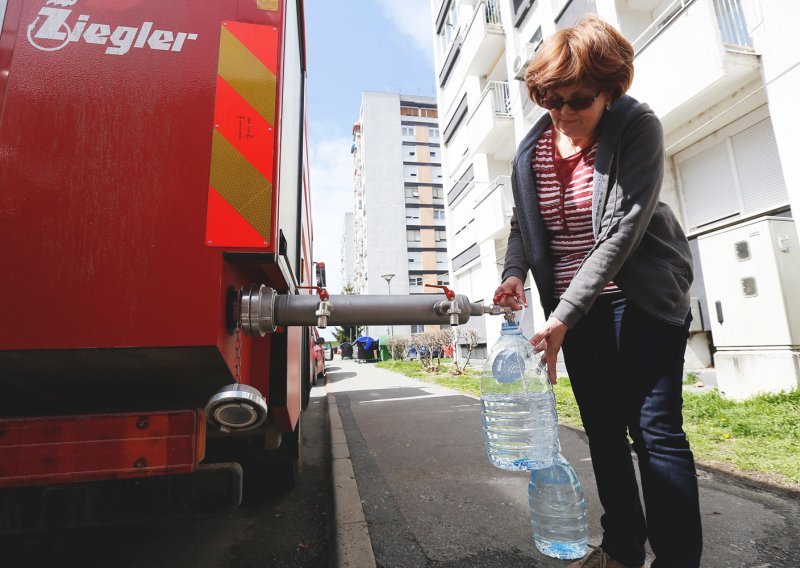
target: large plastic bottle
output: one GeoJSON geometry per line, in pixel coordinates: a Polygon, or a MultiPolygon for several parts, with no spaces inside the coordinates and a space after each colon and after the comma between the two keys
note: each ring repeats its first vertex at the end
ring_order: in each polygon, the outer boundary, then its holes
{"type": "Polygon", "coordinates": [[[503,322],[501,336],[489,355],[483,369],[481,384],[481,395],[484,439],[489,461],[500,469],[516,471],[547,467],[557,459],[559,448],[555,402],[552,386],[546,376],[541,354],[535,353],[533,347],[522,334],[518,323],[503,322]]]}
{"type": "Polygon", "coordinates": [[[561,559],[575,559],[583,557],[587,553],[588,527],[586,508],[582,487],[572,467],[560,454],[557,461],[549,467],[531,471],[529,486],[529,501],[534,542],[539,551],[548,556],[561,559]]]}

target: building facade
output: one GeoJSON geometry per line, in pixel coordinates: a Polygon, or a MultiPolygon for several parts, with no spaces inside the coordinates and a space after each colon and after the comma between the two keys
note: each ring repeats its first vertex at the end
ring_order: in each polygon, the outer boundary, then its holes
{"type": "Polygon", "coordinates": [[[343,220],[342,231],[340,241],[340,273],[342,288],[352,286],[355,280],[354,223],[354,216],[352,212],[345,212],[343,220]]]}
{"type": "MultiPolygon", "coordinates": [[[[753,367],[785,377],[785,386],[797,385],[800,333],[789,333],[775,344],[753,346],[753,340],[733,339],[733,345],[720,344],[721,328],[742,317],[745,309],[733,309],[745,295],[749,311],[767,298],[787,293],[780,284],[753,294],[757,269],[743,263],[733,242],[721,248],[745,272],[724,285],[709,282],[703,275],[726,270],[719,258],[700,249],[705,240],[763,217],[792,218],[792,205],[800,208],[800,141],[793,131],[799,125],[791,96],[800,88],[799,54],[789,26],[800,16],[800,4],[787,0],[431,0],[437,92],[442,128],[444,187],[447,200],[453,289],[477,299],[488,298],[499,283],[513,203],[508,176],[516,146],[544,111],[527,98],[523,73],[543,38],[593,12],[621,30],[635,48],[635,78],[630,94],[652,107],[664,125],[667,160],[661,199],[673,208],[689,237],[695,256],[695,282],[692,289],[694,322],[686,356],[687,369],[702,369],[710,366],[738,368],[752,364],[766,350],[774,359],[772,367],[753,367]]],[[[760,327],[787,326],[800,317],[800,306],[789,300],[761,309],[760,327]]],[[[525,323],[526,332],[544,323],[535,289],[525,323]]],[[[495,342],[499,325],[476,321],[487,344],[495,342]]],[[[793,254],[785,244],[769,255],[793,254]]],[[[782,280],[761,275],[760,285],[782,280]]],[[[793,223],[781,223],[781,231],[795,229],[793,223]]]]}
{"type": "MultiPolygon", "coordinates": [[[[363,92],[359,117],[353,128],[354,206],[353,221],[354,276],[353,283],[356,292],[362,294],[412,294],[441,292],[425,285],[447,285],[449,275],[438,114],[435,98],[391,93],[363,92]]],[[[388,333],[407,335],[423,331],[424,325],[368,328],[365,333],[376,337],[388,333]]]]}

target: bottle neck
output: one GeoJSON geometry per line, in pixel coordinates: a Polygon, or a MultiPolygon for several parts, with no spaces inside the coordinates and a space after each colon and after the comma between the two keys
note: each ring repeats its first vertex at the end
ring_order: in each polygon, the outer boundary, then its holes
{"type": "Polygon", "coordinates": [[[514,328],[510,329],[502,329],[501,332],[501,336],[520,335],[521,335],[521,330],[518,328],[514,328]]]}

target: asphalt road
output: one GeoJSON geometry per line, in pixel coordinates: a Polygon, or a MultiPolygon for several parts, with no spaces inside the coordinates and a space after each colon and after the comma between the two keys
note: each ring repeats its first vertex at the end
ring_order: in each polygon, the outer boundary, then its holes
{"type": "Polygon", "coordinates": [[[24,568],[64,566],[115,568],[285,568],[322,568],[328,566],[331,549],[332,517],[332,495],[330,477],[331,455],[325,387],[323,383],[312,390],[311,402],[303,418],[304,446],[300,481],[293,491],[252,508],[240,508],[231,515],[210,518],[178,519],[155,523],[96,528],[45,535],[0,538],[0,568],[24,568]]]}
{"type": "MultiPolygon", "coordinates": [[[[475,398],[356,362],[335,360],[339,370],[329,374],[329,391],[334,395],[345,433],[377,565],[385,568],[442,567],[563,567],[568,563],[541,556],[533,547],[527,498],[527,474],[506,472],[493,468],[486,459],[482,439],[479,401],[475,398]]],[[[703,566],[710,568],[771,568],[800,566],[800,495],[778,491],[704,468],[699,472],[705,544],[703,566]]],[[[600,540],[600,511],[586,442],[582,431],[561,427],[562,452],[577,470],[587,496],[591,544],[600,540]]]]}
{"type": "MultiPolygon", "coordinates": [[[[102,528],[31,537],[0,538],[0,568],[59,566],[177,568],[326,567],[370,568],[461,567],[467,568],[564,567],[567,563],[543,557],[533,547],[527,499],[527,474],[495,470],[486,460],[482,440],[479,401],[474,397],[337,357],[330,365],[327,385],[315,388],[304,421],[303,473],[297,489],[258,507],[239,510],[229,516],[102,528]],[[336,552],[365,550],[371,554],[336,557],[336,552]],[[367,531],[360,531],[352,519],[363,515],[367,531]],[[329,434],[334,431],[334,449],[329,434]]],[[[705,535],[704,568],[771,568],[800,566],[800,497],[708,469],[700,469],[701,504],[705,535]]],[[[562,451],[577,470],[586,494],[590,523],[590,542],[598,542],[600,513],[586,442],[580,430],[561,428],[562,451]]]]}

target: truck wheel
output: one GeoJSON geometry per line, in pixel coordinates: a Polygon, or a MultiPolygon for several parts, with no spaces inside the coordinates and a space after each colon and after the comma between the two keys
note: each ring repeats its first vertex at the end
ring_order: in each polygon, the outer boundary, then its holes
{"type": "Polygon", "coordinates": [[[242,506],[253,506],[258,505],[270,498],[286,493],[295,487],[299,478],[302,440],[302,416],[294,432],[283,434],[281,446],[275,450],[267,451],[262,458],[241,463],[243,470],[243,485],[242,506]]]}

